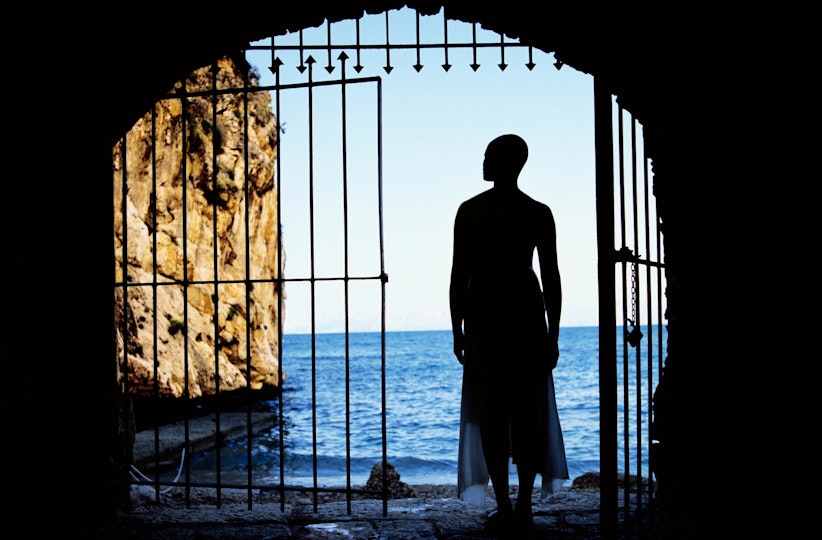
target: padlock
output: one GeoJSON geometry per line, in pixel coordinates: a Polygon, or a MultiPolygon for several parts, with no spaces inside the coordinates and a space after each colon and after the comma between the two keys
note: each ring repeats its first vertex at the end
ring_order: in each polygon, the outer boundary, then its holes
{"type": "Polygon", "coordinates": [[[630,346],[636,348],[639,344],[643,336],[641,330],[636,326],[634,326],[632,319],[626,319],[627,323],[632,327],[628,333],[626,338],[630,346]]]}

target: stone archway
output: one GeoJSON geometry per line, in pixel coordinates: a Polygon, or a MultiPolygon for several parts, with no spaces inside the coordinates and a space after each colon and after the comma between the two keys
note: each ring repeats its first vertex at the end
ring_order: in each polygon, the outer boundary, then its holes
{"type": "MultiPolygon", "coordinates": [[[[496,6],[482,7],[470,2],[447,2],[449,9],[457,10],[469,22],[471,18],[512,35],[533,37],[544,51],[554,50],[570,66],[610,82],[616,94],[645,123],[655,160],[656,179],[665,179],[659,186],[660,198],[677,201],[683,208],[704,209],[699,193],[687,187],[694,177],[709,183],[715,176],[707,158],[697,155],[684,159],[696,130],[689,112],[709,103],[708,91],[700,88],[697,80],[683,80],[681,85],[669,82],[679,65],[688,65],[681,32],[666,27],[650,35],[642,32],[644,25],[632,12],[609,18],[613,13],[585,13],[583,8],[553,6],[549,22],[533,16],[529,2],[508,2],[504,13],[496,6]],[[607,29],[596,40],[589,29],[601,24],[607,29]],[[636,33],[625,43],[618,38],[628,31],[636,33]],[[679,106],[689,98],[689,110],[679,106]]],[[[72,44],[77,54],[104,47],[116,52],[116,61],[101,63],[89,79],[94,87],[107,90],[103,95],[78,96],[77,106],[89,111],[87,119],[94,127],[94,150],[102,165],[118,135],[182,72],[200,65],[204,58],[214,58],[218,53],[241,48],[248,40],[281,29],[320,24],[325,13],[338,18],[366,9],[366,2],[336,7],[319,6],[310,13],[303,7],[252,5],[242,12],[255,15],[234,26],[225,23],[216,33],[202,30],[212,26],[214,13],[163,13],[162,23],[147,29],[148,21],[131,13],[112,13],[115,24],[101,28],[97,26],[72,44]]],[[[666,222],[666,253],[676,260],[677,288],[668,292],[669,306],[677,311],[676,324],[681,336],[700,333],[699,307],[710,304],[709,282],[700,275],[700,260],[688,256],[702,252],[705,236],[687,233],[688,217],[669,207],[666,222]]],[[[103,284],[94,304],[100,307],[100,316],[87,323],[100,329],[100,340],[106,343],[111,290],[103,284]]],[[[721,353],[701,351],[702,347],[685,339],[677,344],[679,356],[699,356],[703,365],[712,358],[723,360],[721,353]]],[[[90,213],[74,223],[89,230],[108,225],[110,215],[90,213]]],[[[90,283],[108,284],[110,265],[82,277],[90,283]]],[[[107,393],[106,380],[84,381],[93,396],[107,393]]],[[[108,251],[106,234],[89,243],[90,254],[108,251]]],[[[411,2],[408,7],[438,10],[443,3],[411,2]]],[[[398,8],[407,3],[385,2],[376,7],[368,2],[368,10],[398,8]]],[[[700,215],[707,228],[720,222],[713,214],[700,215]]],[[[98,170],[92,165],[95,178],[110,179],[110,169],[98,170]]],[[[704,146],[717,147],[715,135],[708,134],[704,146]]],[[[697,56],[708,48],[706,44],[689,53],[697,56]]],[[[94,421],[92,413],[88,426],[100,426],[94,421]]],[[[678,24],[688,29],[687,21],[679,19],[678,24]]],[[[706,451],[695,447],[697,457],[706,451]]],[[[99,431],[109,433],[107,424],[99,431]]],[[[691,422],[698,424],[699,414],[691,422]]]]}

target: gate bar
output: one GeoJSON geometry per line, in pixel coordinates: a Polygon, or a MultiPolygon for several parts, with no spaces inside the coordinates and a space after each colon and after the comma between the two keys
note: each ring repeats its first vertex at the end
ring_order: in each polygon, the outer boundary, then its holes
{"type": "Polygon", "coordinates": [[[615,538],[617,531],[617,463],[614,451],[617,446],[616,413],[617,385],[615,369],[616,358],[614,344],[616,340],[614,246],[614,197],[612,113],[611,94],[596,77],[594,84],[596,190],[599,308],[599,382],[600,404],[600,468],[601,480],[600,503],[600,526],[603,540],[615,538]]]}

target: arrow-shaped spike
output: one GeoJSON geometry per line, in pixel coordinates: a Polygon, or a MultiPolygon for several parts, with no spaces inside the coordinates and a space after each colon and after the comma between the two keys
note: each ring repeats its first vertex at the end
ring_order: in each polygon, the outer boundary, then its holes
{"type": "Polygon", "coordinates": [[[444,31],[443,35],[444,39],[443,39],[445,62],[442,66],[447,73],[451,67],[448,60],[448,54],[449,50],[448,45],[448,20],[445,11],[445,6],[442,10],[443,16],[443,27],[444,31]]]}
{"type": "Polygon", "coordinates": [[[358,74],[363,68],[361,64],[361,59],[360,36],[360,20],[359,18],[355,20],[356,26],[356,45],[357,63],[354,68],[358,74]]]}
{"type": "Polygon", "coordinates": [[[325,69],[329,74],[333,72],[335,68],[332,64],[332,57],[331,34],[331,28],[330,21],[327,20],[327,65],[325,69]]]}
{"type": "Polygon", "coordinates": [[[340,60],[342,67],[342,78],[344,79],[346,75],[345,74],[346,70],[345,69],[345,63],[348,58],[349,58],[345,51],[343,51],[338,55],[338,59],[340,60]]]}
{"type": "Polygon", "coordinates": [[[274,64],[268,68],[272,74],[276,74],[280,70],[279,69],[281,65],[282,67],[283,63],[279,58],[280,57],[275,57],[272,64],[274,64]]]}
{"type": "Polygon", "coordinates": [[[271,39],[271,66],[269,66],[269,69],[274,75],[281,64],[277,64],[278,59],[275,52],[275,37],[271,35],[270,41],[271,39]]]}
{"type": "Polygon", "coordinates": [[[530,72],[531,71],[532,71],[535,66],[535,64],[533,61],[533,47],[529,46],[528,49],[529,62],[526,65],[530,72]]]}
{"type": "Polygon", "coordinates": [[[389,27],[389,13],[387,10],[385,13],[385,33],[386,55],[386,65],[383,69],[389,74],[393,69],[390,63],[390,52],[389,27]]]}
{"type": "Polygon", "coordinates": [[[304,65],[304,61],[303,56],[304,52],[303,45],[303,31],[302,28],[299,32],[299,45],[300,59],[300,63],[297,68],[302,74],[306,68],[304,65]]]}
{"type": "Polygon", "coordinates": [[[416,15],[416,51],[417,63],[413,66],[416,71],[420,72],[423,67],[421,63],[420,35],[420,14],[417,10],[416,15]]]}
{"type": "Polygon", "coordinates": [[[504,34],[500,34],[500,45],[501,61],[498,65],[501,71],[504,71],[507,66],[505,62],[505,55],[504,38],[504,34]]]}
{"type": "Polygon", "coordinates": [[[473,63],[469,65],[471,66],[472,70],[476,72],[480,66],[477,62],[477,53],[476,32],[476,28],[477,24],[473,22],[472,27],[472,39],[473,59],[473,63]]]}

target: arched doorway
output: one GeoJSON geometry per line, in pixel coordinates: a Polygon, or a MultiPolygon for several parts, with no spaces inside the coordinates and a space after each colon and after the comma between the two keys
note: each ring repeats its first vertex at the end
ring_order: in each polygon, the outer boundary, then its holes
{"type": "MultiPolygon", "coordinates": [[[[623,266],[623,271],[630,269],[630,286],[627,285],[626,274],[623,273],[623,291],[627,290],[635,292],[637,291],[638,280],[642,280],[642,276],[636,271],[636,265],[643,262],[633,255],[637,250],[628,248],[628,255],[626,256],[620,261],[623,266]]],[[[625,399],[624,403],[626,423],[624,424],[626,438],[632,429],[630,426],[629,419],[632,411],[638,415],[638,418],[634,418],[634,421],[639,422],[640,426],[643,424],[642,418],[648,413],[648,408],[643,405],[638,405],[635,409],[630,405],[635,405],[629,395],[631,391],[626,391],[622,394],[625,399]]],[[[631,325],[642,325],[641,320],[637,315],[636,308],[642,304],[637,304],[637,300],[636,295],[632,295],[630,303],[631,325]]],[[[633,172],[629,175],[635,187],[641,183],[636,182],[642,178],[643,178],[643,173],[634,169],[630,167],[622,167],[618,169],[624,172],[631,171],[633,172]]],[[[631,235],[627,234],[630,231],[624,225],[632,219],[624,220],[628,216],[622,215],[622,219],[619,223],[623,223],[623,235],[622,239],[623,241],[621,245],[626,245],[626,243],[632,243],[627,241],[631,235]]],[[[617,339],[622,337],[622,336],[615,333],[606,335],[604,342],[600,340],[600,347],[603,343],[615,345],[617,344],[617,339]]],[[[370,277],[378,278],[376,279],[383,287],[385,284],[385,271],[380,271],[370,277]]],[[[624,388],[643,389],[646,387],[640,386],[640,382],[634,385],[632,383],[628,383],[627,376],[622,378],[625,384],[624,388]]],[[[290,126],[284,122],[280,121],[278,126],[281,132],[290,128],[294,128],[295,124],[291,122],[290,126]]],[[[617,155],[616,159],[620,165],[624,165],[622,161],[626,155],[621,150],[610,155],[617,155]]],[[[647,278],[647,286],[657,290],[658,291],[661,286],[658,281],[654,285],[651,278],[647,278]]],[[[616,371],[614,371],[613,384],[606,384],[607,388],[612,388],[615,393],[618,391],[616,383],[617,376],[616,375],[616,371]]],[[[614,435],[612,440],[606,446],[612,450],[618,446],[619,442],[614,435]]],[[[640,366],[640,358],[637,358],[637,363],[625,363],[626,375],[631,366],[640,366]]],[[[642,238],[649,243],[654,237],[647,234],[648,233],[643,233],[642,238]]],[[[633,235],[633,241],[632,245],[639,241],[639,235],[638,233],[639,229],[634,230],[637,234],[633,235]]],[[[653,313],[655,310],[658,316],[660,312],[657,306],[648,307],[648,311],[653,313]]],[[[619,192],[623,196],[627,193],[636,197],[638,191],[619,192]]],[[[638,443],[642,449],[643,440],[647,443],[647,438],[644,439],[641,436],[638,443]]],[[[315,276],[310,276],[308,280],[311,284],[316,284],[315,279],[314,281],[315,276]]],[[[626,128],[629,133],[637,126],[633,125],[626,128]]],[[[608,107],[612,109],[613,105],[608,95],[608,107]]],[[[632,453],[627,449],[630,447],[630,443],[625,444],[626,452],[632,453]]],[[[637,430],[637,434],[643,434],[642,427],[637,430]]],[[[617,426],[613,426],[613,433],[616,435],[617,426]]],[[[640,207],[637,203],[632,207],[635,210],[640,207]]],[[[642,398],[640,393],[637,403],[641,403],[642,398]]],[[[623,344],[622,347],[627,351],[628,344],[623,344]]],[[[612,406],[615,410],[618,406],[617,403],[613,403],[612,406]]],[[[625,311],[627,304],[623,304],[623,315],[625,311]]],[[[619,139],[619,133],[615,138],[624,142],[625,139],[619,139]]],[[[637,218],[639,214],[635,214],[630,218],[637,218]]],[[[614,305],[617,305],[617,300],[614,296],[614,305]]],[[[612,314],[616,320],[617,317],[616,313],[612,313],[612,314]]],[[[621,208],[627,208],[628,206],[622,204],[621,208]]],[[[272,46],[271,48],[272,52],[277,48],[272,46]]],[[[646,184],[645,191],[646,196],[648,192],[646,184]]],[[[650,392],[645,393],[646,399],[650,392]]],[[[631,151],[635,150],[636,146],[633,146],[631,151]]],[[[638,162],[634,160],[631,164],[635,164],[638,162]]],[[[623,186],[630,185],[630,181],[628,184],[623,184],[623,186]]],[[[278,158],[282,156],[282,154],[278,154],[278,158]]],[[[309,242],[313,242],[313,239],[309,239],[309,242]]],[[[626,139],[630,141],[630,136],[626,139]]],[[[611,210],[613,210],[613,205],[611,205],[611,210]]],[[[312,334],[316,333],[312,329],[312,334]]],[[[620,343],[624,343],[624,342],[620,339],[620,343]]],[[[382,332],[386,331],[383,327],[382,332]]],[[[614,171],[612,168],[611,170],[612,174],[614,171]]],[[[635,376],[640,376],[639,374],[635,374],[635,376]]],[[[309,73],[312,69],[308,69],[309,73]]],[[[313,299],[313,295],[309,295],[313,299]]],[[[627,461],[623,463],[631,463],[627,461]]],[[[612,472],[616,473],[616,469],[612,472]]],[[[624,180],[624,177],[619,180],[624,180]]],[[[642,310],[640,306],[640,313],[642,310]]],[[[445,50],[448,50],[446,46],[445,50]]],[[[343,89],[345,86],[341,86],[343,89]]],[[[620,114],[620,120],[621,118],[621,112],[620,114]]],[[[347,276],[341,276],[344,278],[347,276]]]]}

